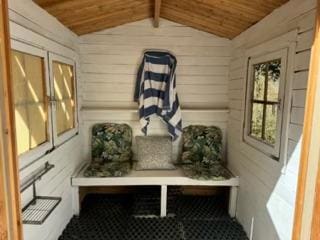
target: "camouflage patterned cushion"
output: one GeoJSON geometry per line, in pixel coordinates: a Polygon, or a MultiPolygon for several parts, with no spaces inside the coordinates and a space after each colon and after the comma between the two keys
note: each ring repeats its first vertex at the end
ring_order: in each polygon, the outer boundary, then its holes
{"type": "Polygon", "coordinates": [[[132,131],[130,127],[126,124],[105,123],[103,124],[97,124],[93,126],[92,133],[92,161],[106,162],[121,161],[123,162],[131,160],[132,154],[131,148],[132,144],[132,131]]]}
{"type": "Polygon", "coordinates": [[[86,177],[120,177],[125,175],[129,173],[131,169],[131,164],[128,162],[116,162],[102,163],[94,162],[89,165],[89,166],[84,173],[85,178],[86,177]]]}
{"type": "Polygon", "coordinates": [[[189,177],[199,179],[217,180],[230,178],[230,174],[228,170],[223,167],[222,162],[222,132],[218,127],[212,126],[191,125],[184,128],[183,131],[183,147],[181,159],[181,163],[185,173],[189,177]]]}
{"type": "Polygon", "coordinates": [[[98,177],[121,176],[129,172],[131,166],[132,150],[131,152],[132,140],[132,131],[130,127],[126,124],[106,123],[94,125],[92,131],[92,163],[85,172],[85,176],[89,177],[94,176],[98,177]]]}

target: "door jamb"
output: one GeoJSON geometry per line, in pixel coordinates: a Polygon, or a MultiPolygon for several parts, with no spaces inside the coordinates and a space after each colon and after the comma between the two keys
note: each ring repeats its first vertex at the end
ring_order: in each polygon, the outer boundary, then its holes
{"type": "Polygon", "coordinates": [[[18,161],[16,149],[15,130],[14,109],[12,93],[12,88],[10,60],[10,36],[9,27],[8,4],[7,0],[0,0],[0,79],[3,81],[0,81],[0,138],[0,187],[5,194],[0,194],[0,226],[4,228],[0,231],[0,240],[23,240],[21,214],[20,199],[18,161]]]}

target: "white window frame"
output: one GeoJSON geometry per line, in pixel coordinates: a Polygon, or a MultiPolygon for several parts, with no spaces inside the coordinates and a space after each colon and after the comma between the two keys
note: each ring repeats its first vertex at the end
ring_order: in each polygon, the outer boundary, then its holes
{"type": "Polygon", "coordinates": [[[278,159],[280,156],[280,150],[281,140],[283,112],[284,106],[284,90],[286,81],[287,71],[287,63],[288,49],[284,48],[274,52],[253,57],[248,60],[248,71],[247,84],[246,105],[245,118],[244,135],[244,139],[247,143],[270,156],[274,157],[278,159]],[[280,59],[281,63],[280,72],[279,93],[278,98],[279,104],[277,110],[277,115],[276,138],[275,136],[276,141],[273,146],[255,137],[250,135],[251,127],[252,101],[253,94],[254,88],[254,65],[261,63],[272,61],[272,60],[280,59]]]}
{"type": "MultiPolygon", "coordinates": [[[[245,132],[246,110],[242,111],[242,120],[243,128],[241,128],[241,147],[245,152],[256,155],[256,164],[260,164],[271,172],[278,171],[285,173],[286,169],[288,153],[288,141],[289,135],[290,115],[292,103],[292,84],[294,73],[294,62],[296,51],[298,33],[298,29],[295,29],[282,35],[271,38],[254,46],[248,47],[245,52],[245,61],[244,65],[247,66],[248,60],[252,57],[259,56],[277,51],[281,49],[288,49],[286,82],[283,103],[284,103],[283,108],[282,131],[280,149],[280,157],[274,161],[274,157],[264,153],[245,141],[244,136],[245,132]]],[[[246,91],[243,91],[243,95],[242,99],[246,104],[246,91]]],[[[244,79],[247,84],[248,73],[246,70],[244,79]]]]}
{"type": "Polygon", "coordinates": [[[78,129],[78,114],[77,93],[77,88],[76,67],[75,60],[59,55],[50,52],[49,55],[50,83],[52,92],[51,97],[52,115],[52,119],[53,125],[52,123],[53,131],[53,138],[54,146],[58,146],[62,144],[77,134],[79,130],[78,129]],[[53,62],[58,62],[70,65],[73,67],[74,85],[73,83],[75,100],[74,115],[74,128],[67,131],[58,136],[57,130],[56,115],[56,102],[54,94],[54,89],[53,62]]]}
{"type": "MultiPolygon", "coordinates": [[[[44,155],[53,148],[52,131],[52,113],[50,104],[48,100],[50,97],[50,84],[49,77],[48,60],[47,51],[16,40],[11,40],[11,49],[24,53],[36,56],[43,58],[44,64],[45,89],[46,93],[47,101],[47,120],[48,122],[47,127],[47,131],[48,141],[18,156],[19,160],[21,164],[19,165],[27,165],[44,155]]],[[[18,133],[17,136],[18,138],[18,133]]]]}

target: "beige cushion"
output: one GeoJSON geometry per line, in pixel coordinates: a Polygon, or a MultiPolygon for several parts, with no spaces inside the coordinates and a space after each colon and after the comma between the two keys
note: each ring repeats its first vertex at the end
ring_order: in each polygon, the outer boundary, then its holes
{"type": "Polygon", "coordinates": [[[136,166],[136,170],[167,169],[176,169],[172,163],[172,142],[170,137],[158,136],[136,136],[137,152],[137,159],[138,161],[136,166]]]}

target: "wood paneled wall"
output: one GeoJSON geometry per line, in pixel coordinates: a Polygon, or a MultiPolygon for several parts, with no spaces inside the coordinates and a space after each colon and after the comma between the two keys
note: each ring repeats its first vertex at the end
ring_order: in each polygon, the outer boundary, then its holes
{"type": "Polygon", "coordinates": [[[164,49],[172,51],[177,57],[178,62],[177,73],[177,87],[182,108],[226,108],[228,104],[228,81],[230,54],[230,41],[225,39],[165,20],[161,19],[161,28],[153,28],[151,19],[144,20],[95,33],[90,34],[80,37],[83,107],[136,108],[137,104],[133,102],[133,95],[137,70],[145,49],[164,49]]]}
{"type": "MultiPolygon", "coordinates": [[[[292,230],[296,187],[300,154],[300,140],[302,131],[307,82],[314,23],[315,11],[315,0],[302,1],[298,0],[293,0],[284,6],[279,8],[260,22],[237,37],[233,41],[233,52],[230,67],[229,95],[230,105],[230,114],[228,128],[228,154],[229,166],[234,173],[240,176],[240,189],[237,210],[237,217],[244,226],[248,234],[250,233],[252,218],[254,218],[253,239],[265,240],[290,239],[292,230]],[[246,144],[242,142],[241,132],[244,107],[244,100],[246,64],[245,53],[247,49],[279,36],[294,29],[298,29],[297,43],[294,58],[294,70],[291,91],[292,95],[290,111],[290,122],[288,126],[288,137],[285,141],[288,145],[286,166],[275,162],[246,144]]],[[[280,148],[286,149],[284,145],[280,148]]]]}
{"type": "MultiPolygon", "coordinates": [[[[24,240],[57,240],[62,231],[73,215],[72,206],[72,190],[70,182],[70,178],[76,168],[82,160],[81,136],[76,136],[46,156],[37,160],[31,164],[26,162],[20,161],[20,178],[21,180],[28,176],[34,171],[43,166],[45,162],[49,161],[50,163],[55,165],[55,168],[42,177],[41,181],[37,182],[37,194],[45,196],[58,196],[62,197],[62,201],[42,225],[23,225],[24,240]]],[[[77,38],[74,34],[46,12],[31,1],[17,0],[11,0],[9,3],[9,9],[11,38],[21,41],[60,55],[77,58],[77,38]]],[[[28,189],[21,195],[23,207],[32,199],[32,189],[28,189]]]]}

